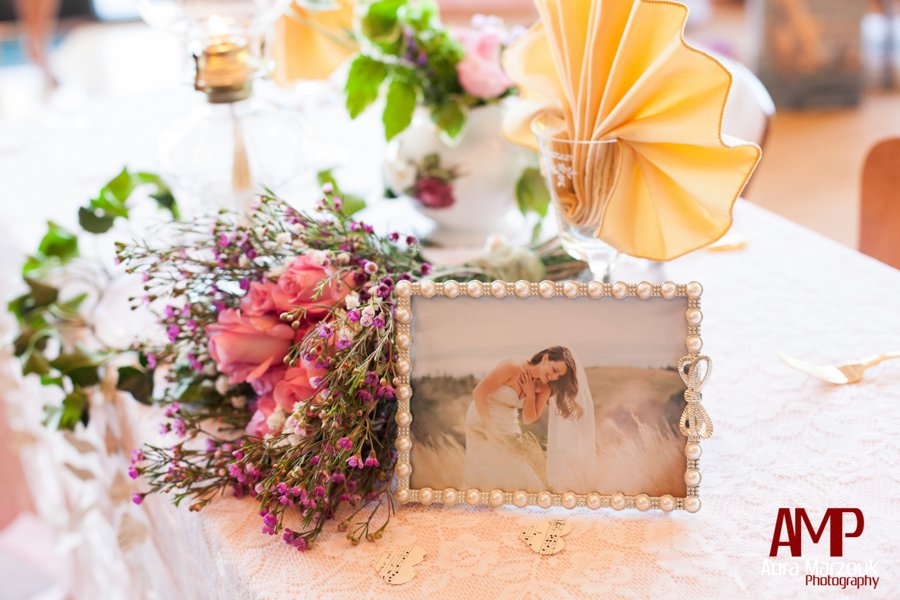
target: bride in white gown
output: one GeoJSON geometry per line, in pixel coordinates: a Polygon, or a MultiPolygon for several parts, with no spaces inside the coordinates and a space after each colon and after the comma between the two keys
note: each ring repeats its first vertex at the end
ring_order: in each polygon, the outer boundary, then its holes
{"type": "Polygon", "coordinates": [[[589,492],[595,466],[595,429],[593,404],[584,372],[568,348],[554,346],[541,351],[524,363],[505,361],[493,369],[473,390],[473,399],[466,416],[466,437],[465,488],[539,491],[549,487],[554,491],[589,492]],[[546,462],[546,484],[532,461],[528,461],[529,445],[533,451],[537,445],[529,443],[520,426],[519,411],[525,424],[534,423],[549,406],[550,410],[546,462]]]}

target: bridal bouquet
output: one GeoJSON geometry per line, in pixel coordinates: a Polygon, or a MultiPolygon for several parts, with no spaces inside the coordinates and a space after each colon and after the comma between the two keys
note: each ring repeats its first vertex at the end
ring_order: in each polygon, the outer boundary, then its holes
{"type": "Polygon", "coordinates": [[[345,88],[347,110],[354,119],[384,93],[385,103],[383,117],[386,138],[390,140],[410,125],[416,105],[425,106],[439,129],[450,138],[456,138],[463,130],[468,109],[497,101],[512,92],[513,84],[503,71],[500,62],[501,51],[516,35],[505,29],[498,18],[479,16],[474,19],[470,28],[447,28],[440,22],[437,4],[432,0],[376,0],[363,5],[359,16],[358,29],[362,50],[352,62],[345,88]]]}
{"type": "MultiPolygon", "coordinates": [[[[85,295],[66,297],[66,280],[78,280],[91,260],[78,265],[78,235],[53,225],[22,275],[30,290],[9,304],[21,326],[16,345],[24,374],[37,373],[45,385],[58,386],[66,395],[59,407],[48,407],[48,425],[72,430],[89,421],[91,398],[110,384],[140,401],[163,406],[159,441],[134,451],[128,474],[146,487],[132,498],[139,505],[151,493],[165,493],[196,512],[226,493],[258,500],[262,531],[305,551],[330,519],[340,516],[339,526],[353,543],[380,538],[391,515],[388,509],[383,522],[372,523],[382,506],[391,504],[389,490],[393,476],[396,409],[393,288],[398,281],[423,279],[565,278],[573,276],[585,266],[569,258],[555,241],[532,249],[495,244],[487,255],[464,266],[435,269],[422,258],[416,238],[396,232],[381,235],[353,216],[354,208],[327,182],[314,212],[297,211],[279,199],[265,194],[248,214],[221,213],[191,221],[170,221],[160,225],[150,241],[116,242],[116,259],[138,283],[140,293],[131,298],[132,309],[154,315],[158,330],[127,348],[108,347],[99,338],[86,347],[96,309],[85,310],[85,295]]],[[[128,219],[126,201],[132,190],[151,182],[157,186],[156,201],[177,216],[174,200],[158,178],[123,171],[99,196],[115,198],[119,216],[128,219]]],[[[81,219],[88,233],[108,233],[112,224],[81,219]]],[[[96,280],[100,296],[108,283],[96,280]]]]}
{"type": "Polygon", "coordinates": [[[262,532],[272,535],[280,532],[287,543],[304,551],[342,504],[369,509],[368,518],[353,524],[354,511],[342,523],[352,541],[379,538],[388,520],[376,528],[371,524],[379,506],[390,501],[388,490],[395,458],[392,448],[395,404],[391,293],[396,282],[430,275],[432,267],[419,258],[416,239],[396,233],[381,238],[371,227],[344,215],[342,201],[327,184],[315,217],[292,209],[274,197],[263,197],[245,224],[225,213],[207,221],[180,224],[177,244],[158,247],[145,243],[119,246],[118,256],[129,272],[138,273],[144,281],[144,302],[157,312],[166,336],[160,345],[142,345],[141,352],[164,380],[160,401],[166,406],[161,431],[170,443],[162,446],[151,445],[134,454],[130,475],[145,480],[149,491],[134,495],[137,504],[150,492],[171,493],[176,504],[185,501],[196,511],[227,490],[259,500],[262,532]],[[299,525],[289,529],[284,518],[291,508],[299,511],[299,525]]]}

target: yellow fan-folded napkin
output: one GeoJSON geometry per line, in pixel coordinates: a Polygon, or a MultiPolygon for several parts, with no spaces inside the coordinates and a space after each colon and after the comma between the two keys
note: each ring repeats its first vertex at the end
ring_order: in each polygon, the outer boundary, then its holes
{"type": "Polygon", "coordinates": [[[357,51],[357,46],[349,32],[352,31],[355,0],[335,0],[336,9],[330,10],[309,10],[293,3],[288,11],[276,24],[272,51],[275,61],[274,78],[280,83],[285,84],[301,79],[326,79],[346,60],[357,51]]]}
{"type": "Polygon", "coordinates": [[[732,208],[760,159],[761,150],[754,144],[722,136],[722,119],[732,80],[730,72],[714,58],[686,44],[683,35],[688,9],[680,3],[658,0],[535,0],[541,20],[505,52],[504,68],[520,90],[520,98],[508,115],[504,126],[509,140],[536,148],[531,123],[537,115],[551,116],[561,123],[554,137],[575,141],[615,140],[614,161],[600,159],[585,147],[577,146],[571,163],[574,176],[571,195],[560,205],[565,218],[578,227],[596,227],[595,236],[628,255],[656,260],[670,260],[718,240],[732,224],[732,208]]]}

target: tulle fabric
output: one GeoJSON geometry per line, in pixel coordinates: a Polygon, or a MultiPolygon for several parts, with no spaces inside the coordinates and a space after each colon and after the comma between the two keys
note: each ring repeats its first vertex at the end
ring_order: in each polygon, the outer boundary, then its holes
{"type": "Polygon", "coordinates": [[[573,404],[580,408],[580,417],[577,410],[568,417],[563,416],[554,397],[550,398],[548,428],[547,455],[547,482],[551,491],[560,493],[570,491],[580,493],[595,491],[598,477],[595,409],[586,374],[581,362],[578,358],[574,357],[577,370],[578,391],[573,404]]]}

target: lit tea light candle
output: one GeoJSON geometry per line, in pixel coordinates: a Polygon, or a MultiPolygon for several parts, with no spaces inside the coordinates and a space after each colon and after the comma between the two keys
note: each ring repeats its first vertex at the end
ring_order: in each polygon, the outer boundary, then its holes
{"type": "Polygon", "coordinates": [[[250,95],[254,70],[247,40],[241,37],[228,34],[232,22],[228,19],[214,15],[207,20],[209,38],[201,53],[195,55],[196,67],[196,75],[195,88],[208,94],[210,102],[232,102],[244,99],[250,95]]]}

